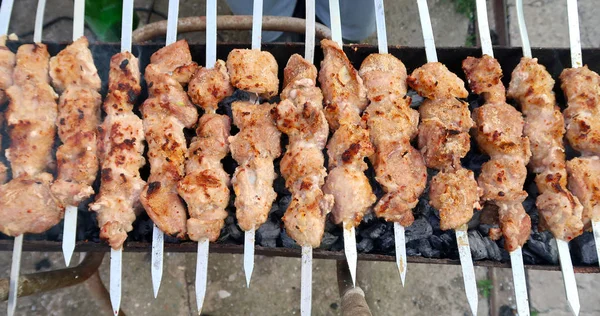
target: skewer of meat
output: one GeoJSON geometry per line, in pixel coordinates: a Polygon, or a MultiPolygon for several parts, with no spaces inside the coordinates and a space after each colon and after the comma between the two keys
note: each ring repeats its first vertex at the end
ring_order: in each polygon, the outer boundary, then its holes
{"type": "Polygon", "coordinates": [[[367,92],[358,73],[354,68],[341,48],[343,44],[342,40],[338,1],[330,1],[330,9],[333,41],[325,39],[320,42],[324,55],[319,74],[319,79],[325,102],[325,113],[330,129],[334,132],[327,145],[327,152],[329,159],[329,172],[323,189],[324,193],[334,195],[334,206],[332,210],[332,219],[334,223],[343,225],[345,254],[354,285],[355,283],[357,257],[356,250],[355,228],[361,221],[364,215],[377,199],[364,172],[367,168],[364,158],[374,154],[374,149],[370,141],[368,130],[361,125],[361,114],[368,104],[367,92]]]}
{"type": "Polygon", "coordinates": [[[230,84],[225,62],[216,59],[216,0],[208,0],[206,17],[207,21],[206,44],[206,68],[199,67],[194,74],[189,84],[188,94],[192,101],[204,110],[204,115],[199,119],[196,135],[193,139],[188,150],[188,159],[186,163],[186,175],[177,185],[178,194],[186,201],[190,217],[187,221],[187,234],[191,240],[198,242],[198,246],[195,284],[198,315],[201,313],[206,291],[209,243],[217,240],[228,214],[226,210],[230,197],[230,178],[223,168],[221,161],[229,152],[230,118],[226,115],[221,115],[216,113],[220,101],[233,93],[233,88],[230,84]]]}
{"type": "MultiPolygon", "coordinates": [[[[550,230],[556,239],[563,276],[567,293],[577,293],[568,242],[583,232],[583,224],[581,219],[583,207],[578,199],[567,188],[567,174],[563,139],[565,132],[564,121],[552,90],[554,86],[554,81],[544,66],[539,64],[536,58],[532,58],[531,50],[524,17],[522,0],[518,0],[516,6],[524,56],[519,64],[513,71],[508,91],[508,96],[518,101],[525,116],[524,134],[530,139],[532,156],[528,167],[537,174],[535,180],[540,194],[537,198],[536,204],[541,217],[540,229],[544,227],[550,230]]],[[[519,314],[526,313],[527,306],[519,306],[519,314]]],[[[524,294],[515,293],[517,297],[524,294]]],[[[574,301],[569,297],[569,302],[574,301]]]]}
{"type": "Polygon", "coordinates": [[[419,107],[421,120],[418,130],[418,145],[423,155],[425,166],[440,171],[431,179],[429,196],[431,205],[439,210],[440,228],[444,230],[453,229],[456,235],[467,299],[472,313],[477,315],[478,295],[467,231],[467,225],[473,215],[473,209],[480,209],[479,201],[481,193],[472,171],[466,169],[461,165],[461,161],[470,149],[470,139],[469,132],[474,124],[467,103],[460,100],[469,96],[464,86],[464,82],[442,64],[438,62],[430,19],[426,0],[419,0],[418,3],[428,63],[414,71],[408,78],[408,84],[426,99],[419,107]]]}
{"type": "MultiPolygon", "coordinates": [[[[15,54],[6,47],[6,40],[9,38],[4,34],[0,36],[0,106],[4,106],[8,99],[6,91],[13,83],[13,72],[16,61],[15,54]]],[[[8,179],[8,169],[3,160],[0,160],[0,184],[4,184],[8,179]]],[[[13,2],[8,0],[5,6],[3,2],[1,17],[10,20],[10,10],[8,17],[4,17],[4,11],[7,11],[9,6],[8,2],[13,2]]],[[[4,120],[4,112],[0,117],[0,128],[4,128],[5,123],[4,120]]],[[[4,149],[1,145],[2,141],[2,135],[0,135],[0,155],[4,158],[4,149]]]]}
{"type": "Polygon", "coordinates": [[[82,202],[94,194],[92,184],[96,177],[99,165],[96,155],[97,145],[97,129],[100,119],[101,96],[98,92],[102,86],[90,51],[88,47],[88,40],[83,36],[84,0],[76,0],[74,7],[73,42],[57,55],[50,60],[50,74],[54,88],[61,94],[58,107],[59,111],[57,120],[58,132],[62,144],[57,151],[57,177],[52,186],[52,192],[60,200],[62,204],[67,206],[65,214],[63,237],[63,254],[68,267],[75,247],[75,235],[77,227],[77,206],[82,202]]]}
{"type": "Polygon", "coordinates": [[[140,198],[142,205],[154,223],[152,246],[152,259],[151,270],[154,296],[157,296],[162,278],[163,267],[164,233],[181,238],[186,236],[186,227],[187,215],[185,207],[177,192],[177,184],[185,175],[184,165],[187,154],[186,140],[183,129],[193,127],[197,122],[198,114],[183,88],[190,80],[198,65],[192,59],[188,44],[184,39],[176,42],[179,4],[179,0],[170,0],[169,5],[166,40],[166,46],[153,54],[145,71],[145,77],[148,87],[149,97],[141,107],[145,136],[148,146],[148,159],[151,169],[147,185],[143,188],[140,198]]]}
{"type": "MultiPolygon", "coordinates": [[[[479,187],[483,190],[483,201],[498,207],[500,227],[505,243],[505,249],[510,252],[512,270],[518,309],[528,315],[529,307],[521,248],[529,237],[531,229],[531,219],[524,209],[522,203],[528,194],[522,189],[528,172],[526,168],[531,156],[529,139],[523,134],[524,123],[522,113],[506,103],[505,89],[501,81],[502,73],[498,60],[494,60],[489,28],[487,24],[487,12],[485,0],[477,0],[477,10],[483,57],[479,58],[469,57],[463,61],[462,66],[472,91],[483,96],[486,103],[472,111],[475,124],[475,138],[481,150],[490,156],[490,160],[482,165],[482,171],[478,178],[479,187]]],[[[495,229],[495,235],[499,237],[499,232],[495,229]]]]}
{"type": "Polygon", "coordinates": [[[406,273],[406,251],[404,233],[404,227],[411,225],[414,220],[412,209],[417,205],[419,197],[424,191],[427,180],[427,172],[421,153],[410,145],[410,141],[417,135],[417,126],[419,118],[418,112],[410,108],[411,98],[406,96],[407,90],[407,75],[405,66],[399,59],[387,53],[387,35],[385,29],[385,19],[382,0],[375,0],[375,8],[377,23],[377,33],[379,45],[379,54],[371,54],[362,62],[359,73],[367,90],[367,96],[370,102],[363,116],[363,120],[367,125],[371,141],[375,148],[375,154],[369,157],[375,169],[376,178],[386,193],[375,206],[374,210],[376,215],[394,223],[394,228],[396,248],[396,261],[403,286],[406,273]]]}
{"type": "MultiPolygon", "coordinates": [[[[238,225],[245,231],[244,254],[244,270],[248,288],[254,266],[254,260],[255,230],[266,221],[276,194],[272,186],[276,176],[274,169],[274,160],[281,155],[280,140],[281,134],[272,119],[270,114],[274,106],[268,103],[261,104],[249,101],[242,101],[232,103],[233,122],[240,129],[239,133],[229,138],[231,153],[233,158],[239,165],[236,169],[231,181],[236,196],[235,203],[238,225]]],[[[230,52],[227,59],[227,67],[232,85],[236,88],[250,92],[267,99],[277,95],[279,83],[277,76],[278,66],[274,57],[268,52],[260,51],[262,22],[262,0],[255,0],[253,11],[252,49],[235,49],[230,52]]]]}
{"type": "Polygon", "coordinates": [[[141,90],[140,83],[140,73],[138,59],[130,53],[133,15],[133,0],[126,0],[123,4],[123,22],[121,52],[111,57],[108,87],[108,93],[103,105],[106,116],[103,123],[99,128],[98,145],[98,155],[101,165],[101,183],[99,191],[95,198],[95,202],[89,205],[90,210],[97,212],[98,224],[100,228],[100,237],[108,242],[111,247],[110,278],[110,297],[115,316],[119,313],[121,298],[122,255],[123,244],[127,237],[127,233],[133,229],[132,224],[141,210],[139,198],[142,189],[146,183],[141,179],[139,169],[146,163],[143,156],[144,146],[144,134],[142,120],[132,112],[135,101],[141,90]]]}
{"type": "MultiPolygon", "coordinates": [[[[12,78],[13,85],[6,90],[6,95],[10,101],[6,114],[9,135],[11,140],[10,148],[6,152],[6,156],[12,167],[12,180],[0,187],[0,231],[10,236],[16,236],[11,273],[8,308],[7,315],[13,315],[16,307],[17,290],[23,235],[27,233],[42,233],[58,223],[63,217],[64,208],[51,191],[55,163],[52,152],[56,130],[55,122],[57,117],[57,96],[49,83],[49,62],[50,56],[45,45],[41,43],[41,28],[34,33],[34,43],[20,46],[16,55],[16,64],[12,78]]],[[[41,24],[43,19],[39,15],[36,24],[41,24]]],[[[37,8],[43,11],[43,2],[37,8]]]]}
{"type": "Polygon", "coordinates": [[[324,156],[322,152],[326,144],[329,132],[328,124],[323,111],[323,97],[320,89],[316,87],[317,69],[313,64],[315,40],[314,36],[315,28],[314,0],[307,0],[305,58],[297,54],[291,56],[284,70],[284,88],[281,94],[281,102],[274,108],[273,117],[279,130],[288,135],[289,143],[280,164],[282,176],[286,179],[286,186],[292,194],[292,198],[283,218],[286,231],[302,248],[301,315],[311,315],[312,287],[312,249],[320,245],[324,233],[326,217],[333,205],[333,195],[325,194],[322,190],[327,173],[324,164],[324,156]]]}

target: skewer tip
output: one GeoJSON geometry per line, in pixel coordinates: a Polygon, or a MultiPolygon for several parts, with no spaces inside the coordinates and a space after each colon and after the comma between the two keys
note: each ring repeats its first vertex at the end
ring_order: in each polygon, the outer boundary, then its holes
{"type": "Polygon", "coordinates": [[[405,282],[406,272],[407,266],[406,249],[405,234],[405,230],[403,226],[399,223],[394,223],[395,249],[396,247],[396,262],[398,270],[400,275],[402,285],[404,288],[405,282]]]}
{"type": "MultiPolygon", "coordinates": [[[[600,221],[594,221],[593,219],[592,224],[592,226],[593,234],[595,242],[596,250],[598,258],[600,258],[600,221]]],[[[599,261],[599,265],[600,263],[600,259],[599,261]]]]}
{"type": "Polygon", "coordinates": [[[578,290],[569,249],[568,243],[563,240],[556,239],[559,255],[559,259],[563,276],[563,280],[568,303],[569,306],[574,315],[578,315],[580,310],[580,304],[579,299],[578,290]]]}
{"type": "Polygon", "coordinates": [[[345,221],[343,224],[344,228],[344,245],[345,253],[348,265],[352,279],[354,288],[355,287],[356,281],[357,256],[356,243],[355,230],[354,226],[348,225],[345,221]]]}
{"type": "Polygon", "coordinates": [[[511,269],[513,274],[513,278],[514,288],[518,314],[520,316],[529,316],[530,314],[529,302],[527,289],[525,272],[524,268],[522,255],[522,251],[521,247],[520,247],[510,253],[511,263],[511,269]]]}
{"type": "Polygon", "coordinates": [[[113,310],[114,315],[118,315],[120,308],[121,298],[122,264],[122,248],[118,250],[111,249],[110,264],[110,285],[109,283],[110,291],[110,297],[111,303],[113,310]]]}
{"type": "Polygon", "coordinates": [[[62,248],[66,266],[69,267],[73,253],[75,248],[75,244],[77,224],[77,215],[78,211],[76,206],[67,206],[65,211],[62,248]]]}
{"type": "Polygon", "coordinates": [[[198,315],[201,314],[205,297],[207,282],[207,270],[208,264],[209,246],[209,242],[206,238],[198,242],[197,260],[196,269],[196,276],[195,285],[197,309],[198,315]]]}
{"type": "Polygon", "coordinates": [[[154,224],[153,230],[152,253],[152,260],[151,271],[153,288],[154,298],[157,297],[161,282],[162,278],[163,268],[163,261],[164,239],[164,235],[162,231],[154,224]]]}
{"type": "Polygon", "coordinates": [[[312,246],[302,246],[302,256],[301,279],[301,316],[307,316],[311,315],[312,295],[312,246]]]}
{"type": "Polygon", "coordinates": [[[245,232],[244,255],[244,262],[243,262],[246,281],[247,286],[249,289],[252,274],[254,266],[254,257],[255,235],[255,229],[252,229],[245,232]]]}
{"type": "Polygon", "coordinates": [[[478,305],[478,292],[476,284],[476,280],[469,242],[467,230],[467,226],[463,224],[463,226],[455,230],[461,264],[464,283],[468,304],[473,315],[477,315],[478,305]]]}
{"type": "Polygon", "coordinates": [[[15,313],[18,294],[18,287],[20,270],[22,250],[23,238],[22,234],[15,237],[14,242],[10,275],[9,288],[9,293],[7,309],[7,315],[11,316],[15,313]]]}

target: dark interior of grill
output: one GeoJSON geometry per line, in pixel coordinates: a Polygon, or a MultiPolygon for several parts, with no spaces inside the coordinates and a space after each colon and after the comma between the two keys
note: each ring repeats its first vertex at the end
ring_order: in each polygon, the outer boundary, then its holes
{"type": "MultiPolygon", "coordinates": [[[[407,256],[441,259],[459,259],[454,231],[440,231],[439,226],[439,213],[428,204],[428,187],[414,210],[415,224],[406,228],[407,256]]],[[[524,186],[529,196],[524,202],[525,211],[531,216],[533,228],[529,240],[523,248],[523,256],[525,264],[546,265],[558,265],[558,251],[550,232],[538,232],[537,225],[539,221],[535,201],[537,190],[531,173],[524,186]]],[[[493,241],[487,236],[489,229],[496,226],[493,207],[485,207],[482,211],[476,212],[469,224],[469,238],[474,261],[509,262],[509,254],[503,247],[503,240],[493,241]]],[[[271,210],[268,221],[256,231],[256,244],[265,248],[281,249],[300,248],[285,232],[281,219],[290,201],[290,194],[285,187],[285,180],[279,175],[274,184],[278,197],[271,210]]],[[[394,256],[394,244],[393,225],[377,218],[369,212],[356,231],[358,252],[394,256]]],[[[556,81],[555,90],[559,104],[564,107],[564,99],[558,83],[558,77],[561,71],[570,65],[569,49],[533,49],[533,55],[545,66],[556,81]]],[[[102,249],[108,249],[99,238],[99,231],[94,213],[87,210],[87,202],[79,206],[77,236],[77,241],[102,249]]],[[[481,56],[480,50],[475,48],[439,48],[438,60],[464,80],[461,63],[467,56],[481,56]]],[[[596,260],[592,233],[587,232],[570,243],[575,266],[595,265],[596,260]]],[[[102,94],[106,93],[109,61],[113,54],[119,52],[120,46],[116,44],[91,44],[90,48],[103,83],[102,94]]],[[[228,209],[229,215],[217,244],[226,245],[243,245],[243,231],[236,225],[233,192],[228,209]]],[[[279,77],[283,79],[283,70],[289,57],[294,53],[303,54],[304,44],[266,44],[261,47],[274,55],[279,65],[279,77]]],[[[390,47],[389,52],[402,60],[409,72],[427,62],[423,48],[390,47]]],[[[152,220],[143,212],[134,223],[134,230],[129,233],[128,242],[149,246],[152,236],[152,220]]],[[[494,52],[504,71],[503,83],[507,86],[512,71],[518,63],[522,54],[520,48],[497,48],[494,52]]],[[[62,222],[41,235],[26,234],[25,247],[30,240],[47,241],[46,246],[35,250],[59,251],[63,226],[62,222]]],[[[342,228],[328,221],[320,249],[342,253],[343,249],[342,228]]],[[[364,57],[376,52],[376,47],[363,45],[344,47],[348,57],[358,69],[364,57]]],[[[469,154],[463,160],[464,166],[478,174],[482,164],[489,158],[478,151],[477,146],[473,141],[469,154]]],[[[151,54],[163,46],[158,44],[133,46],[132,52],[139,58],[142,71],[149,62],[151,54]]],[[[600,49],[585,49],[583,53],[584,61],[594,71],[600,71],[600,49]]],[[[231,115],[230,105],[234,101],[249,97],[244,91],[238,91],[221,103],[219,112],[231,115]]],[[[205,58],[205,45],[189,45],[194,61],[202,65],[205,58]]],[[[218,58],[225,60],[230,50],[248,46],[232,44],[218,45],[218,58]]],[[[380,198],[384,193],[374,179],[374,171],[371,165],[367,173],[375,193],[380,198]]],[[[166,251],[173,250],[184,242],[166,235],[166,251]]],[[[226,172],[233,175],[236,165],[235,161],[229,156],[223,161],[226,172]]],[[[65,44],[48,44],[49,53],[53,56],[66,46],[65,44]]],[[[418,106],[423,99],[412,91],[408,93],[413,99],[413,106],[418,106]]],[[[472,95],[468,100],[471,110],[479,104],[479,97],[472,95]]],[[[315,64],[318,65],[323,57],[318,46],[315,52],[315,64]]],[[[567,146],[567,159],[578,154],[567,146]]],[[[143,102],[147,95],[145,86],[138,103],[143,102]]],[[[147,178],[149,170],[148,164],[142,171],[142,177],[147,178]]],[[[20,43],[10,43],[9,47],[15,52],[20,43]]],[[[193,136],[194,130],[187,130],[188,140],[193,136]]],[[[274,164],[279,174],[279,158],[274,164]]],[[[284,150],[287,143],[285,135],[282,141],[284,150]]],[[[0,233],[0,240],[10,238],[0,233]]],[[[433,170],[429,170],[429,178],[435,174],[433,170]]],[[[96,190],[99,185],[98,179],[95,185],[96,190]]],[[[237,132],[234,126],[232,134],[237,132]]]]}

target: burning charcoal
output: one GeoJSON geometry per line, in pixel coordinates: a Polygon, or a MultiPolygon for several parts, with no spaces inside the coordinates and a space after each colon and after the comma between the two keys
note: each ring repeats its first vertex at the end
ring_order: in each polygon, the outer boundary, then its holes
{"type": "Polygon", "coordinates": [[[471,219],[468,223],[468,228],[469,230],[476,229],[480,224],[480,218],[481,212],[475,211],[471,219]]]}
{"type": "Polygon", "coordinates": [[[179,243],[180,241],[177,237],[168,235],[169,234],[164,234],[164,242],[167,243],[179,243]]]}
{"type": "Polygon", "coordinates": [[[443,252],[445,250],[443,241],[440,237],[435,235],[431,235],[429,238],[429,241],[432,247],[443,252]]]}
{"type": "Polygon", "coordinates": [[[288,207],[291,202],[292,196],[290,195],[285,195],[279,200],[278,205],[279,209],[283,212],[285,212],[285,209],[286,211],[288,207]]]}
{"type": "Polygon", "coordinates": [[[410,105],[410,107],[415,108],[415,109],[419,107],[424,100],[424,98],[418,94],[413,90],[409,90],[407,93],[407,96],[411,97],[412,101],[410,105]]]}
{"type": "Polygon", "coordinates": [[[375,244],[376,248],[385,253],[395,249],[395,246],[394,233],[392,229],[388,229],[377,239],[375,239],[375,244]]]}
{"type": "Polygon", "coordinates": [[[526,246],[531,252],[537,256],[542,260],[548,263],[554,264],[558,264],[558,253],[557,249],[554,245],[553,246],[554,242],[549,242],[550,238],[544,233],[533,232],[529,240],[527,241],[526,246]]]}
{"type": "Polygon", "coordinates": [[[419,239],[423,239],[429,237],[432,233],[432,227],[429,223],[427,219],[422,217],[415,220],[411,226],[405,228],[405,233],[407,242],[419,239]]]}
{"type": "Polygon", "coordinates": [[[374,243],[372,239],[368,238],[364,238],[359,242],[357,244],[357,251],[361,253],[367,253],[372,251],[374,247],[374,243]]]}
{"type": "Polygon", "coordinates": [[[416,207],[415,208],[415,214],[417,214],[421,215],[425,217],[431,216],[435,211],[434,207],[430,205],[428,197],[428,192],[425,192],[420,199],[416,207]]]}
{"type": "Polygon", "coordinates": [[[469,240],[469,244],[471,251],[471,253],[473,260],[481,260],[487,258],[488,253],[486,247],[486,243],[481,235],[478,231],[468,231],[469,240]]]}
{"type": "Polygon", "coordinates": [[[259,242],[259,243],[261,246],[271,248],[275,248],[277,245],[276,239],[264,239],[259,242]]]}
{"type": "Polygon", "coordinates": [[[479,232],[480,232],[482,236],[489,236],[489,232],[491,228],[495,228],[499,226],[495,225],[485,224],[480,224],[477,228],[479,232]]]}
{"type": "MultiPolygon", "coordinates": [[[[475,151],[470,151],[466,156],[466,157],[461,160],[463,165],[466,169],[472,170],[474,172],[476,177],[478,176],[481,170],[482,166],[482,164],[489,160],[489,156],[480,153],[475,151]]],[[[477,148],[476,145],[472,145],[472,148],[477,148]]]]}
{"type": "Polygon", "coordinates": [[[275,221],[268,220],[258,228],[256,232],[257,238],[258,243],[262,246],[268,247],[267,244],[274,244],[281,231],[280,226],[275,221]]]}
{"type": "Polygon", "coordinates": [[[432,214],[428,216],[429,225],[430,224],[432,228],[432,231],[439,234],[442,232],[440,228],[440,219],[434,214],[432,214]]]}
{"type": "Polygon", "coordinates": [[[534,212],[532,211],[536,210],[536,204],[535,206],[536,200],[535,195],[529,195],[523,202],[522,204],[525,210],[528,214],[534,212]]]}
{"type": "Polygon", "coordinates": [[[376,239],[380,237],[387,229],[387,225],[386,223],[381,221],[377,221],[372,225],[360,231],[360,236],[367,238],[376,239]]]}
{"type": "Polygon", "coordinates": [[[281,238],[282,246],[286,248],[300,248],[300,247],[293,239],[289,237],[285,231],[284,229],[283,231],[280,236],[281,236],[281,238]]]}
{"type": "Polygon", "coordinates": [[[271,215],[273,216],[282,217],[285,211],[280,209],[278,203],[273,203],[271,209],[269,213],[270,217],[271,215]]]}
{"type": "Polygon", "coordinates": [[[133,240],[138,241],[150,241],[153,228],[153,223],[151,219],[149,219],[146,214],[145,218],[138,217],[137,223],[133,223],[135,228],[130,234],[133,238],[133,240]]]}
{"type": "Polygon", "coordinates": [[[243,239],[244,235],[244,234],[235,223],[231,224],[230,224],[227,226],[228,232],[231,238],[236,241],[239,242],[243,239]]]}
{"type": "Polygon", "coordinates": [[[501,250],[496,243],[488,237],[484,237],[483,240],[485,242],[485,246],[487,251],[487,259],[497,261],[502,261],[503,258],[501,250]]]}
{"type": "Polygon", "coordinates": [[[539,260],[538,260],[536,255],[531,252],[527,247],[524,247],[522,250],[524,264],[537,264],[539,260]]]}
{"type": "Polygon", "coordinates": [[[439,258],[440,256],[440,251],[436,249],[433,249],[430,243],[427,239],[421,239],[417,241],[417,246],[419,251],[423,257],[430,258],[439,258]]]}
{"type": "Polygon", "coordinates": [[[331,220],[326,220],[325,225],[325,231],[328,232],[333,232],[339,229],[340,229],[338,225],[334,224],[331,220]]]}
{"type": "Polygon", "coordinates": [[[289,195],[290,193],[285,186],[285,180],[282,176],[278,176],[274,181],[273,185],[274,191],[278,194],[280,194],[289,195]]]}
{"type": "Polygon", "coordinates": [[[573,256],[583,264],[588,265],[598,265],[598,259],[596,251],[594,238],[593,233],[587,232],[573,240],[572,245],[573,256]]]}
{"type": "Polygon", "coordinates": [[[406,250],[407,256],[420,256],[421,254],[417,248],[416,247],[408,247],[408,244],[406,250]]]}
{"type": "Polygon", "coordinates": [[[362,223],[368,225],[374,224],[374,220],[375,222],[377,219],[376,214],[375,216],[374,212],[368,211],[364,216],[362,220],[362,223]]]}
{"type": "Polygon", "coordinates": [[[322,239],[320,247],[321,249],[330,250],[331,248],[339,238],[339,237],[332,234],[328,232],[325,232],[322,239]]]}
{"type": "Polygon", "coordinates": [[[340,235],[337,240],[332,246],[330,249],[332,251],[342,251],[344,248],[343,239],[340,235]]]}
{"type": "Polygon", "coordinates": [[[62,239],[62,225],[55,225],[46,232],[47,239],[49,240],[56,241],[60,239],[61,241],[62,239]]]}

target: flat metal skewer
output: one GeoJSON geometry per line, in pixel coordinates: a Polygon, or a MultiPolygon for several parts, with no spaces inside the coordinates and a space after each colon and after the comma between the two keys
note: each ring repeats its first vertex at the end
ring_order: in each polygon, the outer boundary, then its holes
{"type": "MultiPolygon", "coordinates": [[[[252,274],[254,267],[255,232],[256,228],[254,228],[245,232],[243,264],[247,287],[249,287],[252,274]]],[[[262,30],[263,0],[254,0],[253,5],[252,37],[252,41],[251,48],[254,50],[261,50],[262,30]]],[[[258,104],[259,100],[258,95],[252,95],[250,101],[258,104]]]]}
{"type": "MultiPolygon", "coordinates": [[[[307,316],[311,315],[312,299],[312,246],[302,246],[301,271],[301,316],[307,316]]],[[[314,61],[315,39],[315,22],[316,18],[315,13],[315,0],[306,0],[306,10],[305,49],[305,58],[311,65],[314,61]]]]}
{"type": "MultiPolygon", "coordinates": [[[[343,222],[343,227],[344,249],[346,258],[354,286],[355,286],[356,282],[357,253],[356,246],[355,229],[352,223],[343,222]]],[[[341,25],[339,1],[337,0],[329,0],[330,17],[331,23],[332,40],[335,41],[343,50],[343,43],[341,25]]]]}
{"type": "MultiPolygon", "coordinates": [[[[512,273],[513,273],[513,280],[515,291],[515,297],[517,304],[519,315],[529,315],[529,302],[527,292],[527,288],[521,247],[519,247],[510,253],[512,273]]],[[[489,28],[487,13],[486,0],[477,0],[476,4],[478,24],[481,41],[482,53],[494,57],[493,50],[489,28]]]]}
{"type": "MultiPolygon", "coordinates": [[[[466,224],[455,231],[461,264],[464,284],[467,298],[472,314],[476,316],[478,308],[478,294],[473,262],[468,237],[467,226],[466,224]]],[[[421,24],[427,60],[429,62],[436,62],[438,61],[434,38],[427,1],[425,0],[417,0],[418,7],[421,24]]]]}
{"type": "MultiPolygon", "coordinates": [[[[163,271],[164,249],[164,234],[156,224],[154,224],[153,229],[152,249],[151,268],[151,272],[154,297],[157,297],[162,279],[163,271]]],[[[179,0],[169,0],[168,10],[167,29],[165,47],[177,41],[178,14],[179,8],[179,0]]]]}
{"type": "MultiPolygon", "coordinates": [[[[209,251],[209,239],[203,239],[198,242],[195,283],[195,291],[198,315],[201,314],[206,293],[207,281],[207,275],[209,251]]],[[[216,27],[217,11],[216,0],[206,0],[206,53],[205,68],[213,68],[216,61],[216,45],[217,25],[216,27]]]]}
{"type": "MultiPolygon", "coordinates": [[[[70,265],[71,260],[75,247],[76,240],[77,220],[78,210],[77,206],[71,205],[66,207],[64,220],[63,237],[62,248],[66,266],[70,265]]],[[[85,0],[75,0],[74,3],[73,26],[73,41],[75,41],[84,35],[85,0]]]]}
{"type": "MultiPolygon", "coordinates": [[[[120,307],[122,292],[122,259],[123,245],[121,248],[117,250],[111,248],[110,263],[110,276],[109,291],[111,303],[113,309],[114,315],[118,315],[120,307]]],[[[134,0],[123,0],[122,19],[121,42],[121,52],[126,52],[131,51],[132,41],[133,17],[134,0]]]]}
{"type": "MultiPolygon", "coordinates": [[[[9,294],[7,308],[7,315],[11,316],[15,314],[18,295],[18,287],[22,253],[22,248],[24,235],[15,236],[13,248],[9,286],[9,294]]],[[[0,34],[7,35],[13,4],[13,0],[3,1],[0,10],[0,34]]],[[[39,0],[36,12],[36,17],[34,29],[34,42],[38,43],[41,42],[43,19],[46,0],[39,0]]]]}
{"type": "MultiPolygon", "coordinates": [[[[407,264],[405,238],[405,229],[400,223],[396,222],[394,224],[395,250],[396,254],[396,263],[401,280],[402,286],[404,286],[406,274],[407,264]]],[[[380,54],[388,54],[388,46],[386,26],[384,4],[383,0],[374,0],[377,32],[378,48],[380,54]]]]}

